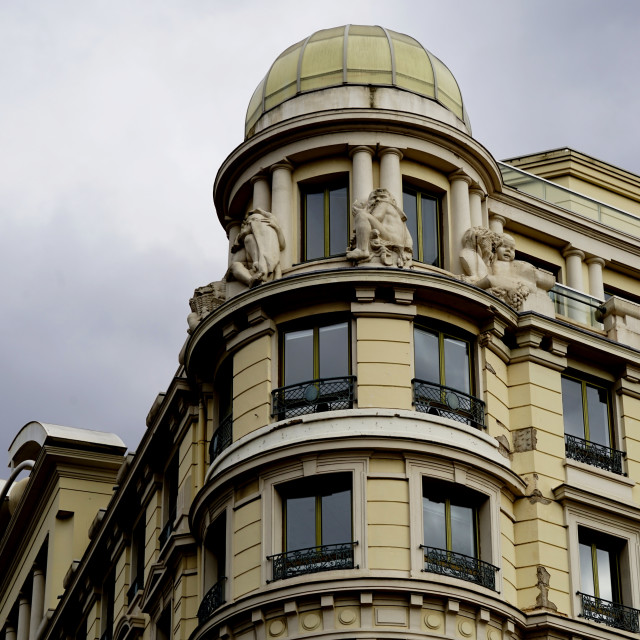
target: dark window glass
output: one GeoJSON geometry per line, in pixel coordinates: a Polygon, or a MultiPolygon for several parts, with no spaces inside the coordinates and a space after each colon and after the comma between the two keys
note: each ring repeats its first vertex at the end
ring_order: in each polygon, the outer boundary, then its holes
{"type": "Polygon", "coordinates": [[[621,603],[621,590],[619,560],[621,551],[624,546],[624,542],[617,538],[586,529],[580,527],[579,534],[580,574],[581,578],[580,589],[583,593],[613,602],[621,603]]]}
{"type": "Polygon", "coordinates": [[[301,195],[303,211],[303,236],[302,259],[309,260],[344,254],[348,244],[348,229],[349,213],[348,190],[345,182],[323,185],[306,187],[302,190],[301,195]]]}
{"type": "Polygon", "coordinates": [[[285,333],[284,338],[284,384],[287,385],[310,380],[316,378],[314,371],[314,329],[304,329],[306,330],[294,331],[285,333]]]}
{"type": "Polygon", "coordinates": [[[467,341],[452,337],[442,333],[415,328],[414,333],[414,345],[415,377],[426,382],[448,386],[465,393],[471,393],[470,374],[470,346],[467,341]]]}
{"type": "Polygon", "coordinates": [[[612,445],[609,403],[609,392],[604,388],[573,378],[562,376],[562,392],[564,425],[565,433],[582,439],[609,447],[612,445]]]}
{"type": "Polygon", "coordinates": [[[414,259],[435,266],[441,266],[440,253],[440,233],[438,207],[438,199],[405,186],[403,193],[403,210],[407,218],[406,224],[413,240],[414,250],[414,259]]]}
{"type": "Polygon", "coordinates": [[[282,489],[284,526],[285,537],[284,544],[285,551],[289,551],[318,546],[343,543],[352,541],[351,488],[351,479],[349,475],[341,474],[311,481],[297,481],[289,484],[282,489]]]}
{"type": "Polygon", "coordinates": [[[319,327],[318,332],[319,348],[318,352],[319,360],[319,378],[328,378],[348,375],[349,369],[348,334],[348,324],[345,322],[337,324],[321,327],[319,327]]]}

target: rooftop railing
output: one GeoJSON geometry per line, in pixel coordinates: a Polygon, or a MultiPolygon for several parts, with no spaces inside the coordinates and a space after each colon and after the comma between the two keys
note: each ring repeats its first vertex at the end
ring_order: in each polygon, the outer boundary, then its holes
{"type": "Polygon", "coordinates": [[[567,317],[580,323],[585,324],[597,329],[603,329],[603,324],[597,320],[597,311],[604,301],[561,284],[556,283],[548,293],[554,303],[556,313],[567,317]]]}
{"type": "Polygon", "coordinates": [[[640,236],[640,217],[628,212],[609,206],[552,182],[516,168],[502,162],[498,163],[505,185],[565,209],[637,237],[640,236]]]}
{"type": "Polygon", "coordinates": [[[606,600],[590,595],[578,592],[582,602],[582,617],[589,620],[602,623],[611,627],[624,630],[635,633],[640,632],[639,616],[640,611],[624,605],[606,600]]]}
{"type": "Polygon", "coordinates": [[[279,420],[317,412],[352,408],[354,401],[355,376],[337,377],[313,380],[278,388],[272,391],[272,415],[279,420]]]}
{"type": "Polygon", "coordinates": [[[231,413],[225,418],[223,419],[218,428],[214,433],[209,445],[209,461],[211,462],[222,453],[222,451],[229,447],[232,442],[232,432],[233,418],[231,413]]]}
{"type": "Polygon", "coordinates": [[[485,428],[484,411],[484,402],[476,397],[450,387],[415,379],[412,381],[413,391],[413,403],[417,411],[449,418],[469,425],[479,429],[485,428]]]}
{"type": "Polygon", "coordinates": [[[308,574],[332,570],[357,568],[354,564],[354,548],[357,542],[350,542],[313,547],[289,551],[267,557],[272,561],[272,581],[308,574]]]}
{"type": "Polygon", "coordinates": [[[461,579],[495,590],[495,575],[499,569],[493,565],[471,556],[443,549],[420,545],[424,553],[424,571],[461,579]]]}
{"type": "Polygon", "coordinates": [[[597,467],[623,476],[622,459],[626,454],[621,451],[567,434],[565,434],[565,445],[566,457],[571,459],[597,467]]]}
{"type": "Polygon", "coordinates": [[[226,577],[221,577],[209,590],[202,600],[197,613],[198,619],[200,625],[204,624],[213,614],[215,610],[225,603],[225,585],[226,577]]]}

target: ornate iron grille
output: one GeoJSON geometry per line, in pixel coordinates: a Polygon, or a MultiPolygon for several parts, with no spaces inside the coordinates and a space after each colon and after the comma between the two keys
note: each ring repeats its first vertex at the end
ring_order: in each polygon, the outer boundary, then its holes
{"type": "Polygon", "coordinates": [[[354,548],[357,542],[349,542],[338,544],[326,545],[290,551],[268,557],[272,562],[272,581],[289,578],[301,575],[340,569],[354,569],[354,548]]]}
{"type": "Polygon", "coordinates": [[[425,571],[462,579],[495,590],[495,574],[500,569],[477,558],[447,550],[421,545],[424,553],[425,571]]]}
{"type": "Polygon", "coordinates": [[[216,609],[226,602],[225,597],[225,585],[226,577],[221,577],[216,584],[214,584],[204,597],[200,605],[197,613],[198,619],[200,625],[204,624],[213,614],[216,609]]]}
{"type": "Polygon", "coordinates": [[[209,445],[209,459],[211,463],[222,451],[230,446],[232,442],[232,431],[233,419],[232,414],[229,414],[220,424],[218,428],[214,433],[209,445]]]}
{"type": "Polygon", "coordinates": [[[355,376],[346,376],[313,380],[272,390],[272,415],[279,420],[311,413],[343,409],[349,409],[353,407],[354,398],[355,376]]]}
{"type": "Polygon", "coordinates": [[[415,378],[412,382],[413,388],[413,403],[417,411],[436,415],[452,419],[469,425],[479,429],[485,428],[484,415],[484,402],[476,397],[446,386],[423,381],[415,378]]]}
{"type": "Polygon", "coordinates": [[[168,540],[171,535],[173,531],[173,525],[176,515],[175,511],[170,513],[168,521],[158,537],[159,545],[160,549],[162,549],[168,540]]]}
{"type": "Polygon", "coordinates": [[[607,470],[620,475],[624,475],[622,467],[622,459],[626,453],[605,446],[576,437],[571,435],[565,434],[565,443],[566,457],[581,462],[600,468],[607,470]]]}
{"type": "Polygon", "coordinates": [[[639,616],[640,611],[626,606],[583,593],[577,592],[582,601],[582,616],[587,619],[602,623],[612,627],[636,633],[640,632],[639,616]]]}

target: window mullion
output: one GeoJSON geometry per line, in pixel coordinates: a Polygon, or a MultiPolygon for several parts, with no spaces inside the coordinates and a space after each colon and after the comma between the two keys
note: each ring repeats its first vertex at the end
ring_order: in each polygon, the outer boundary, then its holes
{"type": "Polygon", "coordinates": [[[320,357],[319,334],[319,327],[314,327],[313,332],[313,375],[316,380],[320,378],[320,357]]]}
{"type": "Polygon", "coordinates": [[[324,191],[324,197],[323,201],[324,209],[324,256],[327,257],[331,255],[330,244],[330,191],[328,187],[324,191]]]}
{"type": "Polygon", "coordinates": [[[582,380],[581,385],[582,401],[583,419],[585,440],[590,442],[589,418],[588,413],[587,390],[586,383],[582,380]]]}
{"type": "Polygon", "coordinates": [[[595,543],[591,543],[592,568],[593,574],[594,592],[594,596],[598,598],[600,597],[599,582],[598,574],[597,555],[597,549],[595,543]]]}
{"type": "Polygon", "coordinates": [[[451,506],[450,499],[447,498],[445,502],[445,520],[446,542],[446,547],[448,551],[452,550],[451,520],[451,506]]]}
{"type": "Polygon", "coordinates": [[[417,258],[419,261],[423,261],[423,245],[422,240],[423,236],[422,219],[422,196],[418,191],[416,194],[416,222],[417,236],[416,240],[417,248],[417,258]]]}
{"type": "Polygon", "coordinates": [[[322,511],[321,504],[322,496],[317,494],[316,499],[316,546],[322,546],[322,511]]]}

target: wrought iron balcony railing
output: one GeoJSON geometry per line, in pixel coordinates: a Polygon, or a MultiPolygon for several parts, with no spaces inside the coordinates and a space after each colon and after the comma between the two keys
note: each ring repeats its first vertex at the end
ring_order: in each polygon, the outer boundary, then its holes
{"type": "Polygon", "coordinates": [[[232,414],[229,414],[219,425],[217,430],[214,433],[209,445],[209,461],[212,462],[224,450],[230,446],[232,442],[232,433],[233,419],[232,414]]]}
{"type": "Polygon", "coordinates": [[[636,633],[640,632],[639,616],[640,612],[636,609],[586,594],[578,592],[582,602],[582,616],[586,619],[605,624],[611,627],[636,633]]]}
{"type": "Polygon", "coordinates": [[[176,516],[176,512],[172,511],[169,516],[168,520],[166,524],[162,530],[158,538],[159,546],[161,550],[167,542],[173,531],[174,520],[176,516]]]}
{"type": "Polygon", "coordinates": [[[471,556],[442,549],[421,545],[424,553],[424,571],[462,579],[491,589],[495,591],[495,574],[499,569],[493,565],[471,556]]]}
{"type": "Polygon", "coordinates": [[[198,619],[200,625],[204,624],[213,614],[216,609],[226,602],[225,597],[225,585],[226,577],[221,577],[216,584],[214,584],[204,597],[200,605],[197,613],[198,619]]]}
{"type": "Polygon", "coordinates": [[[133,580],[129,587],[127,591],[127,600],[129,604],[138,592],[143,589],[143,580],[142,576],[136,576],[133,580]]]}
{"type": "Polygon", "coordinates": [[[625,475],[622,466],[622,459],[626,454],[623,452],[567,434],[565,434],[565,445],[566,457],[571,459],[613,472],[620,475],[625,475]]]}
{"type": "Polygon", "coordinates": [[[479,429],[485,428],[484,407],[484,402],[475,397],[453,388],[420,380],[415,378],[412,382],[413,390],[413,403],[417,411],[436,415],[452,419],[469,425],[479,429]]]}
{"type": "Polygon", "coordinates": [[[279,420],[311,413],[352,408],[354,401],[355,376],[337,377],[313,380],[278,388],[272,391],[272,416],[279,420]]]}
{"type": "Polygon", "coordinates": [[[354,548],[357,542],[349,542],[345,543],[326,545],[290,551],[268,557],[272,562],[272,581],[308,574],[332,570],[357,568],[354,564],[354,548]]]}

